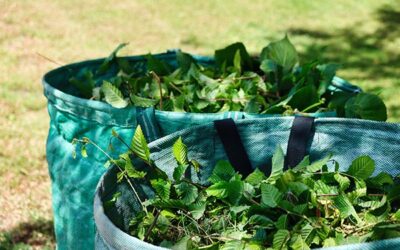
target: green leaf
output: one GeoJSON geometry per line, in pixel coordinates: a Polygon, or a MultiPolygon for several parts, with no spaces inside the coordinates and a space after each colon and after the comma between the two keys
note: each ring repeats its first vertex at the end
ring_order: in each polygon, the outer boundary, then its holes
{"type": "Polygon", "coordinates": [[[298,214],[304,214],[307,209],[308,205],[309,204],[300,204],[293,206],[293,207],[292,211],[298,214]]]}
{"type": "Polygon", "coordinates": [[[338,192],[337,187],[335,186],[331,186],[327,184],[323,181],[321,180],[319,180],[314,183],[314,189],[317,193],[317,194],[321,195],[332,194],[337,194],[338,192]]]}
{"type": "Polygon", "coordinates": [[[244,182],[239,180],[229,181],[227,188],[228,194],[227,198],[230,203],[230,204],[235,205],[238,203],[241,198],[243,194],[244,186],[244,182]]]}
{"type": "Polygon", "coordinates": [[[181,200],[186,204],[190,204],[194,202],[198,196],[198,192],[197,188],[193,185],[185,182],[183,182],[174,186],[178,195],[181,200]]]}
{"type": "Polygon", "coordinates": [[[188,164],[187,153],[187,149],[186,145],[183,142],[181,137],[179,137],[177,141],[173,144],[173,154],[178,163],[182,165],[186,165],[188,164]]]}
{"type": "Polygon", "coordinates": [[[332,95],[328,104],[328,108],[331,110],[335,110],[338,116],[341,117],[345,117],[345,105],[348,100],[352,97],[356,95],[357,94],[345,92],[334,92],[332,95]]]}
{"type": "Polygon", "coordinates": [[[329,85],[331,85],[333,79],[339,66],[338,64],[324,64],[320,65],[317,65],[317,68],[321,73],[322,78],[317,92],[318,92],[319,96],[321,96],[325,94],[327,90],[329,85]]]}
{"type": "MultiPolygon", "coordinates": [[[[157,207],[164,209],[182,209],[186,210],[187,208],[187,206],[180,200],[176,200],[170,199],[168,200],[155,200],[152,204],[157,207]]],[[[192,203],[191,205],[193,205],[192,203]]]]}
{"type": "Polygon", "coordinates": [[[179,165],[174,169],[173,176],[173,177],[175,181],[180,181],[185,172],[187,168],[187,165],[179,165]]]}
{"type": "Polygon", "coordinates": [[[308,154],[307,156],[305,156],[301,162],[296,166],[291,169],[295,172],[299,171],[303,171],[306,167],[310,165],[310,159],[308,154]]]}
{"type": "Polygon", "coordinates": [[[129,156],[129,154],[123,154],[119,157],[125,160],[125,164],[124,165],[126,173],[130,178],[137,178],[141,179],[145,177],[146,176],[146,172],[140,171],[134,168],[133,164],[129,156]]]}
{"type": "Polygon", "coordinates": [[[249,223],[263,227],[268,227],[268,228],[273,226],[274,225],[274,221],[267,217],[268,216],[263,215],[255,214],[257,215],[252,215],[249,219],[249,223]]]}
{"type": "Polygon", "coordinates": [[[271,42],[268,46],[263,49],[260,56],[262,62],[266,59],[272,60],[273,61],[284,68],[285,70],[289,70],[295,66],[295,65],[298,61],[298,55],[296,50],[292,43],[289,40],[287,36],[284,37],[284,38],[280,40],[275,42],[271,42]]]}
{"type": "Polygon", "coordinates": [[[279,250],[288,249],[287,244],[290,238],[290,232],[287,230],[279,230],[274,234],[273,239],[273,249],[279,250]]]}
{"type": "Polygon", "coordinates": [[[133,168],[131,164],[130,165],[126,165],[126,171],[127,175],[131,178],[136,178],[141,179],[145,177],[146,175],[146,173],[142,171],[139,171],[133,168]]]}
{"type": "Polygon", "coordinates": [[[366,183],[364,180],[354,179],[355,186],[354,191],[347,193],[347,197],[352,201],[353,201],[361,197],[363,197],[367,195],[367,190],[366,183]]]}
{"type": "Polygon", "coordinates": [[[308,223],[302,227],[300,233],[302,237],[305,241],[307,241],[313,236],[314,228],[310,223],[308,223]]]}
{"type": "Polygon", "coordinates": [[[150,54],[149,54],[145,56],[147,60],[147,68],[148,72],[154,71],[152,72],[156,73],[159,77],[160,76],[168,75],[172,70],[170,65],[164,61],[161,60],[157,58],[150,54]]]}
{"type": "Polygon", "coordinates": [[[266,73],[275,72],[278,70],[277,65],[273,60],[272,60],[267,59],[263,60],[260,66],[260,69],[264,72],[266,73]]]}
{"type": "Polygon", "coordinates": [[[218,182],[212,185],[206,189],[206,193],[210,196],[214,196],[221,199],[225,199],[230,202],[230,204],[234,205],[239,201],[243,194],[244,187],[244,183],[242,181],[238,180],[233,180],[229,182],[223,181],[218,182]]]}
{"type": "Polygon", "coordinates": [[[343,219],[348,218],[346,217],[352,216],[356,219],[358,223],[362,221],[361,220],[353,206],[349,200],[345,195],[339,195],[334,198],[333,197],[334,204],[339,211],[340,213],[340,217],[343,219]]]}
{"type": "Polygon", "coordinates": [[[262,180],[266,179],[266,177],[264,173],[257,168],[253,171],[253,172],[246,177],[245,181],[254,186],[255,186],[260,184],[262,180]]]}
{"type": "Polygon", "coordinates": [[[339,190],[343,192],[346,191],[347,187],[348,189],[350,185],[350,179],[348,177],[344,176],[339,173],[335,173],[334,175],[334,179],[338,182],[339,186],[339,190]]]}
{"type": "Polygon", "coordinates": [[[159,101],[157,100],[152,99],[148,98],[141,97],[136,95],[132,93],[130,95],[130,99],[135,106],[140,107],[152,107],[158,104],[159,101]]]}
{"type": "Polygon", "coordinates": [[[81,148],[81,156],[85,158],[89,157],[88,156],[86,148],[86,145],[82,145],[81,148]]]}
{"type": "Polygon", "coordinates": [[[234,59],[236,54],[239,49],[240,53],[241,65],[244,71],[245,70],[250,70],[252,67],[252,61],[244,45],[243,44],[238,42],[230,45],[223,49],[217,50],[215,52],[215,56],[214,56],[217,67],[221,70],[225,72],[224,67],[225,69],[230,66],[234,66],[234,59]]]}
{"type": "Polygon", "coordinates": [[[244,249],[247,250],[265,250],[265,247],[261,244],[263,243],[257,242],[247,242],[249,243],[245,243],[244,249]]]}
{"type": "Polygon", "coordinates": [[[245,244],[246,243],[240,240],[231,240],[222,245],[219,249],[222,250],[244,250],[245,244]]]}
{"type": "Polygon", "coordinates": [[[206,202],[197,202],[189,205],[189,210],[192,215],[193,218],[197,220],[201,218],[204,214],[206,207],[206,202]]]}
{"type": "Polygon", "coordinates": [[[247,101],[247,104],[245,106],[243,111],[247,113],[255,113],[253,114],[259,113],[260,109],[260,106],[256,98],[251,99],[248,103],[247,101]]]}
{"type": "Polygon", "coordinates": [[[188,72],[192,65],[192,64],[196,65],[196,62],[190,54],[185,53],[181,51],[177,51],[176,54],[177,61],[180,69],[181,69],[182,73],[185,74],[188,72]]]}
{"type": "Polygon", "coordinates": [[[154,179],[150,181],[151,185],[154,189],[157,195],[163,200],[168,200],[170,196],[171,183],[169,181],[162,179],[154,179]]]}
{"type": "Polygon", "coordinates": [[[368,156],[361,156],[353,160],[353,161],[347,172],[350,175],[360,179],[364,180],[371,176],[373,173],[375,169],[375,163],[373,159],[372,159],[368,156]]]}
{"type": "Polygon", "coordinates": [[[210,175],[209,181],[213,183],[217,183],[221,181],[228,181],[235,175],[235,171],[234,169],[228,161],[218,161],[213,171],[211,177],[210,175]]]}
{"type": "Polygon", "coordinates": [[[123,48],[129,44],[127,43],[122,43],[117,46],[117,47],[103,62],[99,67],[96,73],[97,74],[104,74],[110,67],[112,63],[113,63],[117,56],[117,53],[123,48]]]}
{"type": "Polygon", "coordinates": [[[179,239],[177,243],[170,249],[174,250],[184,250],[191,249],[192,242],[190,238],[190,236],[184,236],[183,238],[179,239]]]}
{"type": "Polygon", "coordinates": [[[173,97],[173,93],[171,91],[171,98],[173,105],[173,111],[178,112],[185,112],[185,97],[184,95],[176,97],[176,98],[173,97]]]}
{"type": "Polygon", "coordinates": [[[288,183],[289,190],[294,193],[294,194],[298,196],[302,194],[304,192],[310,188],[305,184],[301,182],[296,181],[292,181],[288,183]]]}
{"type": "Polygon", "coordinates": [[[104,167],[107,168],[109,168],[111,166],[111,162],[112,161],[108,160],[104,163],[104,167]]]}
{"type": "Polygon", "coordinates": [[[328,247],[332,247],[336,246],[336,242],[334,238],[328,238],[324,240],[323,245],[324,248],[328,247]]]}
{"type": "Polygon", "coordinates": [[[371,209],[375,210],[376,209],[381,207],[385,205],[387,201],[387,197],[385,196],[383,196],[381,200],[372,200],[361,202],[360,201],[357,205],[364,208],[371,209]]]}
{"type": "Polygon", "coordinates": [[[313,173],[321,170],[323,166],[327,164],[327,163],[331,158],[333,156],[329,155],[324,158],[320,160],[314,162],[310,165],[306,167],[307,171],[311,172],[313,173]]]}
{"type": "Polygon", "coordinates": [[[244,205],[240,205],[238,206],[234,206],[230,207],[230,211],[234,213],[235,214],[237,214],[249,209],[250,207],[251,206],[244,205]]]}
{"type": "Polygon", "coordinates": [[[95,87],[95,80],[92,71],[91,71],[87,69],[83,69],[75,76],[74,76],[69,79],[69,83],[70,83],[76,87],[84,98],[91,98],[93,95],[93,90],[95,87]]]}
{"type": "Polygon", "coordinates": [[[117,175],[117,183],[121,183],[123,180],[125,176],[125,171],[121,171],[123,172],[118,172],[117,175]]]}
{"type": "Polygon", "coordinates": [[[266,230],[262,228],[258,228],[255,233],[252,239],[253,240],[260,243],[264,242],[268,240],[266,230]]]}
{"type": "Polygon", "coordinates": [[[272,158],[272,166],[271,175],[267,178],[268,182],[273,184],[280,176],[283,173],[284,163],[285,158],[284,155],[282,148],[279,146],[278,146],[272,158]]]}
{"type": "Polygon", "coordinates": [[[271,207],[275,207],[279,204],[283,197],[283,194],[274,186],[270,184],[262,183],[261,186],[261,203],[264,205],[271,207]]]}
{"type": "Polygon", "coordinates": [[[290,247],[294,250],[309,250],[310,248],[306,242],[303,239],[300,235],[298,235],[293,239],[292,239],[290,247]]]}
{"type": "Polygon", "coordinates": [[[281,215],[275,223],[276,228],[279,229],[288,229],[288,215],[286,214],[282,215],[281,215]]]}
{"type": "Polygon", "coordinates": [[[377,175],[373,177],[367,179],[367,180],[369,184],[374,186],[375,187],[379,187],[381,188],[386,185],[393,185],[394,183],[393,178],[390,174],[383,172],[382,172],[377,175]]]}
{"type": "MultiPolygon", "coordinates": [[[[318,95],[316,87],[313,85],[307,85],[298,89],[292,94],[290,94],[287,100],[287,105],[288,105],[293,109],[298,109],[299,111],[303,111],[307,109],[311,106],[321,101],[318,95]]],[[[295,91],[295,88],[291,89],[295,91]]],[[[285,100],[283,103],[284,104],[285,100]]]]}
{"type": "Polygon", "coordinates": [[[400,210],[397,210],[395,214],[393,215],[396,220],[399,221],[400,221],[400,210]]]}
{"type": "Polygon", "coordinates": [[[275,184],[275,185],[280,191],[285,192],[289,191],[290,186],[289,188],[290,183],[294,183],[296,179],[296,176],[294,172],[290,170],[284,172],[283,173],[277,180],[275,184]]]}
{"type": "Polygon", "coordinates": [[[118,199],[119,198],[123,195],[122,194],[121,192],[117,192],[112,195],[112,199],[109,200],[104,202],[104,206],[108,207],[111,206],[115,205],[115,204],[118,199]]]}
{"type": "Polygon", "coordinates": [[[207,195],[212,196],[214,196],[221,199],[226,198],[228,194],[227,185],[228,187],[228,182],[224,181],[219,181],[212,185],[207,188],[206,191],[207,195]]]}
{"type": "Polygon", "coordinates": [[[234,59],[233,61],[233,65],[235,69],[235,71],[239,73],[240,74],[242,70],[241,63],[241,59],[240,50],[237,50],[235,53],[234,59]]]}
{"type": "Polygon", "coordinates": [[[101,91],[102,91],[105,97],[105,101],[115,108],[125,108],[128,104],[128,103],[124,98],[120,90],[115,86],[109,82],[108,81],[104,81],[101,87],[101,91]]]}
{"type": "Polygon", "coordinates": [[[201,166],[199,162],[193,159],[189,162],[191,163],[193,168],[195,171],[196,172],[198,173],[200,170],[200,168],[201,166]]]}
{"type": "Polygon", "coordinates": [[[383,101],[377,95],[366,93],[360,93],[355,96],[351,98],[346,102],[345,107],[345,116],[349,118],[358,118],[372,120],[382,121],[386,121],[387,117],[387,112],[386,107],[383,101]]]}
{"type": "Polygon", "coordinates": [[[147,163],[150,164],[151,160],[150,159],[150,151],[148,147],[147,142],[145,138],[142,130],[139,124],[137,128],[136,128],[134,136],[131,143],[131,149],[133,150],[137,157],[138,157],[143,160],[147,163]]]}

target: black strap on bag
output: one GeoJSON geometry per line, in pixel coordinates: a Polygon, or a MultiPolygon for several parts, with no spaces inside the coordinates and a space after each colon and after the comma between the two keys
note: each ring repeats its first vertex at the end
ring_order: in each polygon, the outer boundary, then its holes
{"type": "Polygon", "coordinates": [[[287,150],[285,162],[285,170],[286,170],[299,164],[303,159],[306,155],[307,151],[307,146],[312,133],[314,121],[314,117],[295,117],[293,123],[290,133],[287,150]]]}
{"type": "Polygon", "coordinates": [[[221,140],[227,156],[232,166],[236,168],[244,177],[248,176],[253,170],[248,156],[246,152],[237,129],[237,128],[233,119],[225,119],[219,120],[214,121],[214,125],[221,140]]]}

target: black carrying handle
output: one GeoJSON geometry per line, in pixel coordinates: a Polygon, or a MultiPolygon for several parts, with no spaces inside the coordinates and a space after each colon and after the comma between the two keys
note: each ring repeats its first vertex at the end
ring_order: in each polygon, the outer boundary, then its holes
{"type": "MultiPolygon", "coordinates": [[[[245,177],[250,174],[253,170],[252,166],[239,134],[237,128],[233,119],[226,119],[222,120],[218,120],[214,121],[214,125],[220,138],[229,160],[233,167],[245,177]]],[[[286,170],[299,164],[307,154],[307,149],[308,143],[313,132],[314,122],[314,117],[306,117],[298,116],[294,118],[289,137],[284,169],[286,170]]]]}
{"type": "Polygon", "coordinates": [[[284,169],[286,170],[289,168],[294,167],[300,163],[307,154],[307,149],[308,143],[313,132],[314,122],[314,117],[305,117],[299,116],[294,118],[293,124],[290,133],[287,150],[285,161],[285,165],[284,169]]]}
{"type": "Polygon", "coordinates": [[[217,132],[220,138],[224,148],[229,161],[236,170],[245,177],[254,171],[253,170],[252,166],[239,134],[237,128],[233,119],[229,118],[230,119],[216,120],[214,121],[214,125],[217,132]]]}

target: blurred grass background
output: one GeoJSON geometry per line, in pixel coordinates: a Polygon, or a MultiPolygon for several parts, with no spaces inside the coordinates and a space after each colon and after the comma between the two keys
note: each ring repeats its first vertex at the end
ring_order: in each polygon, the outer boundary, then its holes
{"type": "Polygon", "coordinates": [[[50,194],[50,185],[45,158],[45,143],[49,121],[46,108],[46,101],[42,94],[41,77],[47,71],[58,66],[45,57],[61,64],[88,59],[107,56],[118,43],[125,42],[131,43],[122,53],[129,55],[161,52],[171,48],[180,48],[188,52],[209,55],[216,49],[237,41],[243,41],[252,53],[258,53],[269,41],[282,38],[286,32],[305,60],[318,58],[323,61],[341,63],[342,67],[338,75],[367,90],[379,93],[386,103],[389,111],[389,121],[400,121],[400,0],[376,0],[353,1],[345,0],[328,1],[272,0],[193,1],[173,0],[112,1],[76,0],[55,1],[45,0],[0,0],[0,191],[0,249],[31,249],[54,248],[50,194]]]}

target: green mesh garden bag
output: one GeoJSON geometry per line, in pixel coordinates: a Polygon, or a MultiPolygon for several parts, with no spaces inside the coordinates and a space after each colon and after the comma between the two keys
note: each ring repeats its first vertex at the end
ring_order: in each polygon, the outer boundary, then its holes
{"type": "MultiPolygon", "coordinates": [[[[94,227],[92,210],[91,206],[96,185],[100,177],[105,171],[104,164],[106,157],[98,151],[88,148],[89,157],[85,158],[78,156],[75,160],[72,153],[74,147],[71,143],[74,138],[88,137],[104,149],[108,148],[110,134],[113,129],[118,132],[123,139],[127,141],[131,139],[135,127],[140,123],[149,142],[160,137],[191,126],[204,124],[217,119],[230,118],[237,120],[258,117],[265,117],[265,115],[252,115],[239,112],[229,112],[213,114],[203,114],[168,112],[159,111],[151,108],[146,109],[131,107],[116,109],[103,102],[78,98],[78,91],[67,81],[82,68],[98,68],[104,59],[98,59],[68,65],[52,70],[43,77],[44,93],[48,100],[48,110],[50,117],[50,127],[47,142],[46,154],[52,185],[52,199],[56,239],[58,249],[92,249],[94,241],[94,227]]],[[[333,91],[357,92],[361,90],[336,77],[329,88],[333,91]]],[[[127,57],[139,71],[144,71],[146,66],[146,60],[144,56],[127,57]]],[[[167,61],[172,65],[176,65],[176,52],[168,52],[154,57],[167,61]]],[[[200,64],[210,64],[214,61],[208,57],[193,56],[200,64]]],[[[316,113],[315,116],[335,116],[335,113],[316,113]]],[[[118,155],[123,150],[115,146],[113,154],[118,155]]]]}
{"type": "MultiPolygon", "coordinates": [[[[361,155],[369,155],[376,161],[375,175],[383,171],[394,176],[400,175],[400,125],[388,123],[360,120],[336,118],[329,118],[279,117],[272,118],[240,120],[235,122],[239,136],[252,168],[268,166],[271,161],[272,155],[278,145],[286,150],[286,161],[289,166],[294,166],[301,160],[304,155],[309,154],[312,161],[320,159],[331,153],[340,166],[349,166],[354,158],[361,155]]],[[[129,222],[141,208],[140,204],[130,188],[126,182],[117,183],[117,175],[118,169],[114,166],[108,170],[99,183],[94,202],[94,215],[97,229],[96,246],[97,250],[138,249],[154,250],[163,248],[152,245],[133,237],[126,233],[129,229],[129,222]],[[111,200],[116,191],[121,193],[114,206],[108,207],[102,206],[105,202],[111,200]]],[[[192,173],[192,181],[202,184],[206,184],[214,166],[218,160],[228,160],[235,166],[234,162],[238,162],[236,151],[230,146],[238,144],[229,144],[234,136],[228,127],[215,126],[213,122],[207,124],[183,130],[161,138],[149,144],[152,159],[157,167],[162,170],[172,179],[173,170],[177,165],[176,161],[171,152],[174,143],[180,136],[188,149],[188,159],[196,159],[201,166],[199,175],[192,173]]],[[[400,238],[326,248],[333,250],[369,250],[400,249],[400,238]]],[[[132,179],[141,188],[135,190],[145,197],[149,187],[136,179],[132,179]]],[[[339,169],[344,171],[348,169],[339,169]]]]}

